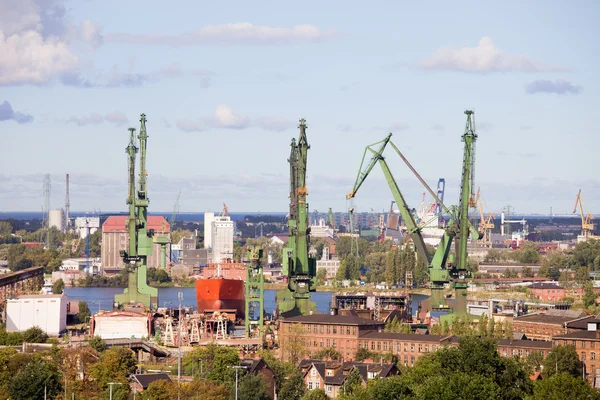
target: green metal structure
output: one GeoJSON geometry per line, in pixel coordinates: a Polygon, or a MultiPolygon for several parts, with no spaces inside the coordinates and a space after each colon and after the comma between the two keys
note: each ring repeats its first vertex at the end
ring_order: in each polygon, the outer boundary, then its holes
{"type": "Polygon", "coordinates": [[[128,181],[129,189],[128,197],[126,202],[129,206],[129,217],[127,223],[127,227],[129,231],[129,250],[120,252],[125,266],[128,270],[128,286],[122,294],[115,295],[115,302],[123,305],[130,303],[140,303],[149,309],[156,308],[158,304],[158,290],[147,285],[147,259],[152,251],[153,242],[151,234],[148,230],[147,218],[147,211],[149,203],[146,181],[147,174],[146,167],[146,153],[147,143],[146,118],[145,114],[141,114],[141,120],[140,133],[138,137],[140,145],[140,161],[139,186],[136,193],[135,170],[135,159],[138,149],[135,145],[135,128],[130,128],[130,142],[126,149],[129,161],[129,177],[128,181]]]}
{"type": "Polygon", "coordinates": [[[289,279],[287,288],[277,293],[278,312],[284,316],[297,315],[306,315],[316,310],[316,304],[310,300],[310,292],[316,291],[316,259],[309,257],[310,235],[310,229],[308,225],[308,211],[306,181],[307,157],[309,146],[306,135],[306,121],[301,118],[299,127],[300,133],[298,141],[292,139],[290,156],[289,160],[290,166],[290,209],[288,219],[288,225],[289,241],[283,250],[282,263],[283,275],[289,279]]]}
{"type": "Polygon", "coordinates": [[[260,246],[248,247],[247,257],[250,262],[246,269],[245,294],[245,324],[246,338],[251,338],[254,325],[257,325],[254,331],[258,333],[258,337],[262,339],[264,331],[264,281],[263,268],[260,260],[263,255],[263,250],[260,246]],[[256,319],[256,313],[251,314],[252,309],[256,310],[258,307],[258,319],[256,319]]]}
{"type": "Polygon", "coordinates": [[[379,163],[406,226],[409,234],[412,239],[418,254],[422,259],[427,261],[430,279],[431,297],[431,306],[433,310],[448,309],[443,292],[445,284],[449,282],[449,275],[445,265],[448,258],[452,240],[451,231],[445,232],[433,257],[429,254],[421,233],[421,229],[416,223],[410,209],[403,196],[392,174],[383,154],[388,142],[398,153],[399,151],[391,140],[391,132],[385,139],[366,147],[356,180],[353,188],[345,198],[350,199],[354,197],[376,164],[379,163]],[[371,159],[366,163],[368,154],[372,154],[371,159]]]}

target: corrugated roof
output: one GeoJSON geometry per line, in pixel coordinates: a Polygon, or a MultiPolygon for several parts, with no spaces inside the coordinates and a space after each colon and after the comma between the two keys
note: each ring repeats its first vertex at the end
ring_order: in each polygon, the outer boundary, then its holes
{"type": "Polygon", "coordinates": [[[579,317],[580,315],[575,317],[571,314],[567,315],[555,315],[547,313],[535,313],[521,316],[514,319],[514,322],[537,323],[540,323],[563,326],[566,323],[571,321],[579,317]]]}
{"type": "Polygon", "coordinates": [[[529,288],[534,289],[564,289],[563,287],[550,283],[535,283],[531,285],[530,284],[529,288]]]}
{"type": "Polygon", "coordinates": [[[378,325],[383,326],[385,323],[353,316],[333,315],[327,314],[312,314],[314,315],[299,316],[284,318],[283,322],[306,323],[319,323],[328,324],[351,325],[365,326],[368,325],[378,325]]]}
{"type": "Polygon", "coordinates": [[[450,337],[452,335],[433,335],[411,334],[398,333],[386,332],[370,331],[363,334],[359,336],[359,339],[384,340],[397,340],[404,341],[427,342],[440,342],[445,339],[450,337]]]}
{"type": "Polygon", "coordinates": [[[134,374],[132,375],[135,380],[144,388],[142,389],[147,389],[150,384],[155,381],[160,380],[166,380],[170,382],[172,382],[168,375],[163,373],[159,373],[157,374],[134,374]]]}
{"type": "Polygon", "coordinates": [[[591,316],[587,316],[567,323],[567,328],[578,329],[587,330],[587,324],[590,323],[600,323],[600,318],[597,316],[593,315],[591,316]]]}
{"type": "Polygon", "coordinates": [[[548,341],[525,340],[503,339],[498,339],[497,341],[498,345],[503,346],[519,347],[528,348],[545,349],[550,350],[552,347],[552,342],[548,341]]]}
{"type": "Polygon", "coordinates": [[[600,338],[597,338],[597,332],[595,331],[580,331],[576,332],[568,333],[566,334],[553,337],[553,339],[591,339],[600,340],[600,338]]]}
{"type": "MultiPolygon", "coordinates": [[[[126,232],[127,230],[126,224],[129,217],[125,215],[121,215],[117,216],[109,216],[103,224],[102,227],[102,232],[126,232]]],[[[162,216],[148,216],[148,228],[156,231],[157,232],[162,232],[164,226],[164,232],[170,232],[170,226],[166,219],[162,216]]]]}

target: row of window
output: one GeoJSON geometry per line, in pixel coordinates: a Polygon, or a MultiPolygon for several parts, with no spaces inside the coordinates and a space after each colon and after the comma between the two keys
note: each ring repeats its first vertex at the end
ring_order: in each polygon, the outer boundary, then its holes
{"type": "MultiPolygon", "coordinates": [[[[594,360],[596,359],[596,355],[595,352],[591,352],[590,355],[590,360],[594,360]]],[[[587,353],[583,352],[581,354],[581,361],[585,361],[586,359],[586,354],[587,353]]]]}
{"type": "MultiPolygon", "coordinates": [[[[326,325],[308,324],[304,324],[303,327],[306,333],[332,334],[348,335],[357,336],[357,326],[344,326],[326,325]]],[[[293,331],[292,330],[292,323],[288,327],[289,332],[293,331]]]]}
{"type": "MultiPolygon", "coordinates": [[[[415,349],[418,349],[418,353],[434,351],[438,349],[439,345],[432,344],[432,345],[420,343],[417,344],[413,343],[407,343],[395,342],[395,349],[396,353],[400,353],[403,348],[403,352],[408,352],[410,347],[410,352],[415,352],[415,349]]],[[[394,341],[387,342],[375,341],[359,341],[358,347],[372,350],[381,351],[387,351],[394,352],[394,341]]]]}
{"type": "MultiPolygon", "coordinates": [[[[595,348],[595,342],[593,341],[588,342],[584,341],[580,341],[579,343],[579,347],[581,348],[585,348],[589,346],[590,350],[595,348]]],[[[564,346],[569,345],[577,346],[577,341],[573,340],[562,340],[562,343],[564,346]]],[[[553,345],[560,345],[561,340],[555,340],[553,345]]]]}
{"type": "MultiPolygon", "coordinates": [[[[522,357],[523,355],[528,356],[533,352],[529,350],[531,349],[524,349],[526,350],[520,349],[514,349],[514,348],[509,351],[508,349],[504,348],[503,348],[502,352],[502,356],[507,357],[511,355],[514,356],[518,356],[522,357]]],[[[534,352],[541,353],[545,356],[547,355],[547,351],[541,351],[543,352],[537,351],[532,351],[534,352]]]]}

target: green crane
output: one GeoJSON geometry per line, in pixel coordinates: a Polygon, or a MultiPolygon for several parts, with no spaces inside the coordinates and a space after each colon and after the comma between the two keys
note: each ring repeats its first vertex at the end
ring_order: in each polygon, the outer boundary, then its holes
{"type": "Polygon", "coordinates": [[[356,194],[376,164],[379,163],[406,226],[409,234],[421,259],[427,260],[430,280],[432,310],[447,309],[443,292],[445,284],[449,282],[448,277],[448,271],[445,266],[448,258],[452,240],[451,232],[446,231],[443,236],[433,257],[429,254],[421,233],[421,229],[415,221],[410,208],[406,202],[392,174],[383,154],[388,143],[399,153],[398,149],[391,140],[391,132],[384,140],[377,142],[366,147],[356,180],[353,189],[347,194],[346,199],[354,198],[356,194]],[[368,154],[372,154],[371,159],[367,160],[368,154]]]}
{"type": "Polygon", "coordinates": [[[288,287],[277,294],[278,310],[282,315],[306,315],[316,310],[316,304],[310,300],[310,292],[316,291],[316,260],[308,255],[310,243],[310,229],[308,225],[308,211],[306,181],[307,155],[309,147],[306,135],[306,121],[301,118],[299,127],[300,133],[298,141],[292,138],[290,157],[288,161],[290,165],[290,209],[288,219],[288,227],[289,239],[287,245],[283,248],[282,263],[283,275],[288,277],[288,287]]]}
{"type": "Polygon", "coordinates": [[[247,248],[247,256],[249,263],[246,269],[246,276],[245,287],[246,291],[245,298],[245,326],[246,338],[251,338],[253,331],[253,325],[256,325],[256,333],[259,338],[263,340],[264,326],[264,281],[263,268],[260,260],[263,255],[263,249],[259,246],[255,246],[247,248]],[[255,311],[254,315],[251,315],[251,308],[255,311]],[[258,307],[258,315],[255,314],[258,307]]]}
{"type": "Polygon", "coordinates": [[[135,303],[141,303],[147,308],[157,307],[158,301],[158,290],[147,285],[147,259],[152,251],[153,241],[147,225],[147,210],[149,202],[147,195],[146,177],[147,173],[145,165],[146,161],[147,133],[145,124],[146,120],[145,114],[141,114],[141,121],[140,133],[138,137],[140,145],[140,161],[139,186],[136,194],[135,169],[135,159],[138,149],[135,145],[135,128],[129,128],[130,136],[130,142],[126,149],[129,161],[129,177],[128,182],[129,188],[128,197],[126,202],[129,206],[129,217],[127,223],[129,234],[129,250],[120,252],[125,266],[128,270],[128,287],[124,289],[124,293],[115,295],[115,302],[120,304],[135,303]]]}

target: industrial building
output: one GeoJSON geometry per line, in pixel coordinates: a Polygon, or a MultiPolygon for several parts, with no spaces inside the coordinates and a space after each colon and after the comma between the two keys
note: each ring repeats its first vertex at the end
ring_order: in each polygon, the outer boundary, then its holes
{"type": "Polygon", "coordinates": [[[64,232],[65,228],[65,224],[64,211],[61,209],[56,209],[52,210],[49,210],[48,217],[48,221],[49,227],[56,227],[59,231],[64,232]]]}
{"type": "Polygon", "coordinates": [[[75,227],[80,238],[85,239],[88,234],[92,234],[96,232],[100,227],[100,217],[85,217],[79,217],[75,218],[75,227]]]}
{"type": "Polygon", "coordinates": [[[63,294],[57,295],[22,295],[17,298],[7,299],[6,314],[6,328],[7,332],[23,331],[36,326],[40,327],[43,331],[52,336],[57,336],[66,331],[67,307],[68,300],[66,295],[63,294]]]}
{"type": "Polygon", "coordinates": [[[327,272],[326,277],[327,280],[331,279],[335,279],[338,270],[340,265],[340,260],[335,257],[330,257],[330,246],[324,246],[322,256],[320,260],[317,260],[316,264],[317,272],[321,268],[325,268],[327,272]]]}
{"type": "MultiPolygon", "coordinates": [[[[111,216],[106,219],[102,226],[102,241],[101,258],[102,268],[105,275],[113,275],[118,273],[123,267],[123,262],[120,253],[121,250],[128,250],[129,233],[127,227],[127,222],[128,216],[111,216]]],[[[170,237],[170,226],[164,217],[160,216],[148,216],[148,230],[157,233],[164,233],[170,237]]],[[[148,257],[147,264],[149,267],[160,268],[161,245],[157,243],[153,243],[152,254],[148,257]]],[[[169,244],[167,246],[167,254],[170,254],[169,244]]]]}
{"type": "Polygon", "coordinates": [[[104,339],[134,338],[139,339],[151,337],[152,322],[151,315],[130,311],[113,311],[111,312],[104,312],[94,315],[90,323],[90,331],[92,336],[98,336],[104,339]]]}
{"type": "Polygon", "coordinates": [[[311,225],[310,229],[310,233],[311,237],[318,238],[323,238],[327,237],[332,238],[334,237],[334,229],[326,224],[325,219],[321,218],[316,225],[311,225]]]}
{"type": "Polygon", "coordinates": [[[177,245],[172,245],[173,249],[172,253],[175,255],[175,259],[172,259],[173,262],[180,263],[186,266],[193,267],[197,267],[206,265],[212,261],[213,257],[213,250],[210,248],[196,249],[196,237],[192,236],[188,238],[182,238],[177,245]]]}
{"type": "Polygon", "coordinates": [[[204,215],[204,249],[212,249],[212,262],[218,263],[220,262],[224,262],[233,258],[233,249],[234,223],[228,215],[220,215],[216,216],[211,212],[206,212],[204,215]]]}

